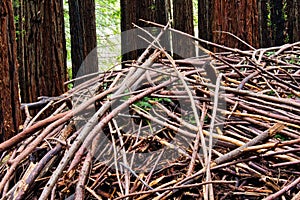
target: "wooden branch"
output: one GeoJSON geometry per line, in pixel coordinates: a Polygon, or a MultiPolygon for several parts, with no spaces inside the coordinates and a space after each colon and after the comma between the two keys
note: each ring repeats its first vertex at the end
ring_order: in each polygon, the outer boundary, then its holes
{"type": "Polygon", "coordinates": [[[212,164],[212,166],[218,165],[234,159],[244,153],[244,151],[243,150],[258,143],[263,141],[269,137],[275,136],[274,135],[285,127],[284,125],[277,123],[269,129],[265,131],[248,142],[242,146],[220,157],[214,160],[214,161],[212,164]]]}

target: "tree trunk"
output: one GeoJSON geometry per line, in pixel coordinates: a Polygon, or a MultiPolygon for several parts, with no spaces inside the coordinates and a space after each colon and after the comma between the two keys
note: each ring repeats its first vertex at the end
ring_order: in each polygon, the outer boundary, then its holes
{"type": "MultiPolygon", "coordinates": [[[[275,46],[283,45],[284,43],[284,27],[283,4],[282,0],[272,0],[270,5],[271,7],[271,18],[272,36],[272,42],[271,44],[272,46],[277,45],[275,46]]],[[[290,14],[289,12],[288,15],[290,14]]],[[[297,17],[299,17],[298,15],[297,17]]]]}
{"type": "MultiPolygon", "coordinates": [[[[137,45],[135,41],[136,41],[137,36],[135,32],[132,32],[132,34],[128,34],[130,33],[126,32],[134,28],[133,27],[132,23],[137,23],[136,6],[137,0],[122,0],[120,1],[121,13],[121,47],[122,61],[132,60],[136,60],[138,56],[136,49],[137,49],[137,45]]],[[[125,65],[122,66],[125,67],[125,65]]]]}
{"type": "Polygon", "coordinates": [[[287,12],[288,30],[288,34],[289,42],[292,43],[299,41],[300,41],[300,21],[299,17],[300,13],[300,1],[298,0],[287,0],[287,12]]]}
{"type": "MultiPolygon", "coordinates": [[[[167,5],[166,5],[168,1],[162,0],[121,0],[121,28],[122,36],[121,34],[122,46],[122,61],[131,60],[136,60],[143,51],[143,47],[148,46],[147,42],[146,42],[137,37],[138,34],[146,35],[140,31],[135,31],[125,32],[134,28],[132,23],[136,24],[145,28],[147,25],[138,19],[142,19],[155,22],[162,24],[166,24],[169,18],[169,14],[167,9],[167,5]],[[142,49],[138,48],[142,47],[142,49]]],[[[169,49],[170,43],[167,35],[161,38],[162,43],[161,43],[164,48],[169,49]]]]}
{"type": "Polygon", "coordinates": [[[18,67],[16,51],[17,49],[15,32],[14,19],[12,4],[12,0],[2,0],[0,3],[0,56],[0,75],[1,73],[0,82],[0,143],[10,138],[15,135],[18,131],[20,120],[20,104],[19,100],[18,77],[18,67]]]}
{"type": "MultiPolygon", "coordinates": [[[[194,35],[193,14],[193,4],[192,0],[173,0],[173,12],[174,28],[178,30],[182,31],[191,35],[194,35]]],[[[192,40],[186,40],[188,39],[177,34],[173,34],[173,44],[174,58],[187,58],[195,56],[195,47],[192,40]]]]}
{"type": "MultiPolygon", "coordinates": [[[[234,0],[230,1],[224,0],[214,0],[212,13],[213,17],[212,31],[224,31],[229,32],[237,36],[246,42],[255,47],[259,47],[258,32],[258,21],[257,4],[256,0],[248,0],[250,1],[242,0],[234,0]]],[[[220,44],[235,48],[246,49],[250,48],[233,38],[230,35],[218,32],[213,32],[213,41],[220,44]]]]}
{"type": "MultiPolygon", "coordinates": [[[[211,13],[212,9],[212,1],[210,0],[198,0],[198,26],[199,38],[209,41],[212,41],[212,31],[211,27],[212,21],[212,17],[211,13]]],[[[204,45],[205,48],[209,48],[209,46],[208,45],[204,45]]]]}
{"type": "Polygon", "coordinates": [[[66,80],[66,53],[65,40],[64,23],[63,2],[62,0],[54,1],[45,1],[39,0],[33,1],[21,0],[20,17],[22,21],[22,30],[19,30],[22,43],[18,48],[20,53],[19,57],[20,67],[20,85],[22,102],[35,102],[39,96],[57,96],[62,94],[65,88],[64,83],[66,80]]]}
{"type": "Polygon", "coordinates": [[[81,75],[93,73],[98,71],[97,51],[95,48],[97,45],[96,29],[95,6],[95,1],[93,0],[79,1],[81,0],[69,0],[70,29],[71,37],[71,48],[72,70],[72,78],[74,78],[81,75]],[[80,69],[80,72],[77,71],[80,69]]]}
{"type": "Polygon", "coordinates": [[[258,0],[258,19],[259,43],[260,44],[259,47],[261,48],[265,48],[270,46],[271,44],[270,28],[268,25],[268,16],[269,12],[267,6],[268,2],[269,4],[268,0],[258,0]]]}

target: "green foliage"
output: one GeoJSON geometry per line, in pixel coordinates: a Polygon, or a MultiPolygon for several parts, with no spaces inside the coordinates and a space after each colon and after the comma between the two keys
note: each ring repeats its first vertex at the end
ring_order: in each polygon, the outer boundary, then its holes
{"type": "Polygon", "coordinates": [[[291,55],[288,61],[287,59],[286,61],[291,64],[295,64],[299,65],[300,63],[300,56],[292,55],[291,55]]]}
{"type": "MultiPolygon", "coordinates": [[[[119,41],[117,42],[109,37],[109,36],[120,34],[120,0],[96,0],[95,3],[96,27],[97,41],[97,46],[100,47],[99,49],[106,51],[106,54],[103,55],[103,52],[100,52],[99,56],[100,61],[99,63],[101,70],[105,70],[108,67],[110,67],[115,64],[115,60],[120,61],[121,57],[115,56],[115,54],[120,54],[119,41]],[[113,52],[113,56],[109,57],[110,52],[113,52]],[[106,68],[102,66],[107,66],[106,68]]],[[[67,65],[69,77],[71,79],[72,62],[71,61],[71,40],[70,31],[69,12],[69,8],[68,1],[64,0],[64,15],[65,27],[66,39],[67,61],[67,65]]]]}
{"type": "MultiPolygon", "coordinates": [[[[72,78],[72,68],[67,68],[67,72],[69,80],[73,79],[72,78]]],[[[73,87],[73,83],[70,83],[67,85],[68,89],[72,89],[73,87]]]]}
{"type": "Polygon", "coordinates": [[[64,10],[64,15],[65,33],[66,41],[67,59],[67,69],[69,77],[70,80],[72,77],[72,71],[71,54],[71,42],[70,27],[69,14],[69,10],[68,1],[64,0],[63,8],[64,10]]]}
{"type": "Polygon", "coordinates": [[[20,6],[20,1],[18,0],[14,0],[12,1],[14,10],[15,8],[19,8],[20,6]]]}
{"type": "Polygon", "coordinates": [[[266,56],[268,56],[268,57],[275,54],[275,51],[268,51],[267,53],[266,51],[266,56]]]}
{"type": "Polygon", "coordinates": [[[158,103],[167,102],[172,102],[172,100],[168,98],[164,98],[152,97],[144,97],[143,99],[134,103],[136,106],[142,109],[147,111],[151,110],[153,106],[153,102],[160,102],[158,103]]]}
{"type": "Polygon", "coordinates": [[[194,25],[195,33],[199,32],[198,31],[198,0],[193,0],[193,17],[194,25]]]}
{"type": "Polygon", "coordinates": [[[276,139],[278,139],[282,141],[286,141],[287,139],[284,135],[280,134],[277,134],[273,137],[276,139]]]}
{"type": "Polygon", "coordinates": [[[272,96],[276,95],[275,94],[275,91],[271,90],[267,93],[267,95],[272,96]]]}
{"type": "Polygon", "coordinates": [[[97,0],[95,1],[96,7],[96,22],[98,39],[100,39],[109,35],[114,34],[119,34],[120,32],[120,20],[121,16],[120,9],[120,1],[118,0],[97,0]]]}

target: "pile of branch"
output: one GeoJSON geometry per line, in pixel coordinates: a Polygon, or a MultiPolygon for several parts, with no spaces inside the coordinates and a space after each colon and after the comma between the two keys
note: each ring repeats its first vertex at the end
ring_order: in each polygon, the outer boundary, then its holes
{"type": "MultiPolygon", "coordinates": [[[[215,54],[198,46],[208,54],[194,59],[175,60],[155,41],[150,46],[136,62],[128,63],[128,68],[90,75],[72,81],[79,83],[64,95],[50,99],[45,107],[32,119],[29,113],[28,106],[24,106],[27,118],[22,131],[14,137],[0,145],[0,192],[2,199],[188,199],[263,199],[270,200],[279,197],[283,199],[300,199],[300,175],[300,144],[300,47],[298,43],[264,49],[253,49],[246,51],[225,47],[189,36],[201,44],[205,43],[214,48],[221,48],[225,52],[215,54]],[[58,108],[48,118],[39,120],[39,116],[46,110],[54,106],[58,108]]],[[[167,27],[164,28],[154,41],[158,39],[167,27]]]]}

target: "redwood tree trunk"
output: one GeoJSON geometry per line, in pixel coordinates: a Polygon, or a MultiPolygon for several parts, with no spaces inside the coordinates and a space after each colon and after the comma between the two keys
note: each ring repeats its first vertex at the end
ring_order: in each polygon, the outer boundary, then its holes
{"type": "Polygon", "coordinates": [[[288,30],[289,42],[291,43],[295,42],[300,41],[300,21],[299,17],[300,13],[300,1],[298,0],[287,0],[287,14],[288,26],[288,30]]]}
{"type": "MultiPolygon", "coordinates": [[[[213,17],[212,31],[224,31],[229,32],[237,36],[246,42],[255,47],[259,47],[258,32],[258,21],[257,4],[256,0],[234,0],[230,1],[224,0],[214,0],[212,13],[213,17]]],[[[213,41],[217,43],[231,47],[234,47],[242,49],[249,49],[249,48],[237,40],[233,38],[227,34],[213,32],[213,41]]]]}
{"type": "MultiPolygon", "coordinates": [[[[212,41],[212,31],[211,27],[212,21],[212,14],[211,16],[212,10],[212,1],[210,0],[198,0],[198,26],[199,38],[209,41],[212,41]]],[[[208,45],[204,45],[205,48],[209,48],[209,46],[208,45]]]]}
{"type": "Polygon", "coordinates": [[[81,0],[69,0],[70,29],[71,37],[71,48],[72,70],[72,77],[74,78],[81,75],[97,72],[98,70],[97,50],[95,48],[97,45],[96,29],[95,6],[95,1],[93,0],[79,1],[81,0]],[[80,70],[79,75],[78,72],[79,68],[80,70]]]}
{"type": "Polygon", "coordinates": [[[259,40],[260,48],[265,48],[270,46],[271,44],[270,28],[268,25],[268,16],[269,12],[267,7],[269,2],[268,0],[258,0],[258,24],[259,40]]]}
{"type": "MultiPolygon", "coordinates": [[[[135,33],[131,34],[127,34],[124,32],[133,29],[133,27],[132,23],[136,23],[137,22],[137,18],[136,9],[137,0],[120,0],[121,14],[121,30],[122,34],[121,35],[121,47],[122,61],[132,60],[136,60],[138,56],[137,51],[130,51],[130,49],[132,49],[136,50],[137,48],[136,39],[137,35],[135,33]]],[[[126,65],[122,66],[125,67],[125,66],[126,65]]]]}
{"type": "Polygon", "coordinates": [[[18,131],[20,120],[20,104],[19,100],[18,77],[18,67],[16,51],[17,50],[16,46],[15,35],[14,18],[12,4],[12,0],[2,0],[0,3],[0,55],[0,75],[1,73],[0,82],[0,143],[10,138],[15,135],[18,131]]]}
{"type": "MultiPolygon", "coordinates": [[[[162,24],[166,24],[169,18],[168,7],[168,1],[162,0],[121,0],[121,28],[122,36],[121,34],[122,46],[122,61],[131,60],[136,60],[143,50],[136,50],[140,47],[148,46],[147,43],[137,37],[137,32],[130,32],[130,34],[123,33],[134,28],[133,23],[143,27],[148,26],[144,23],[139,21],[139,19],[142,19],[155,22],[162,24]],[[129,51],[132,49],[133,51],[129,51]]],[[[161,38],[162,44],[167,50],[169,47],[169,40],[167,35],[161,38]]],[[[143,34],[145,36],[141,31],[139,34],[143,34]]]]}
{"type": "Polygon", "coordinates": [[[20,66],[20,85],[22,102],[35,102],[39,96],[57,96],[62,94],[65,88],[64,83],[66,80],[66,55],[65,40],[64,23],[63,0],[51,1],[36,0],[36,1],[21,0],[20,19],[24,19],[20,37],[22,37],[22,44],[17,48],[20,48],[19,52],[21,52],[19,56],[20,66]]]}
{"type": "MultiPolygon", "coordinates": [[[[284,25],[283,6],[283,1],[281,0],[271,0],[271,5],[270,3],[271,9],[271,18],[272,36],[272,41],[274,41],[270,44],[273,46],[278,46],[284,44],[284,29],[285,29],[284,25]]],[[[287,14],[290,15],[290,13],[287,14]]],[[[298,18],[300,17],[298,16],[297,16],[298,18]]]]}
{"type": "MultiPolygon", "coordinates": [[[[191,0],[173,0],[173,12],[174,28],[178,30],[182,31],[191,35],[194,35],[193,14],[193,1],[191,0]]],[[[183,38],[177,34],[174,34],[173,39],[172,38],[173,44],[174,58],[187,58],[195,56],[195,48],[193,43],[192,40],[187,40],[187,38],[183,38]]]]}

